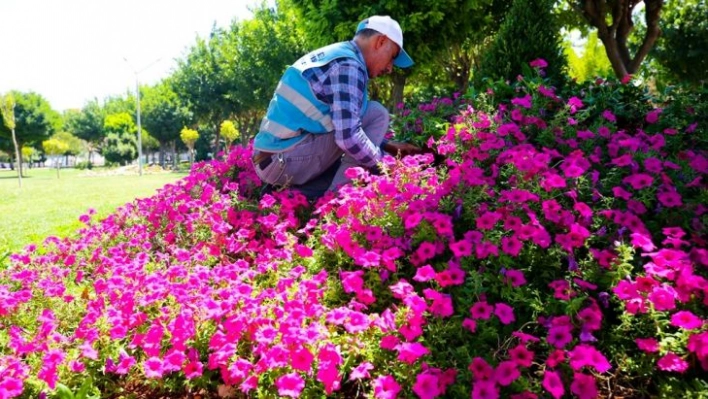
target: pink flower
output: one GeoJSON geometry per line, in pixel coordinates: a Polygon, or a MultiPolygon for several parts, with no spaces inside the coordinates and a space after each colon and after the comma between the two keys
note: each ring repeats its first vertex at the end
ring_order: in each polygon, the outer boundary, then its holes
{"type": "Polygon", "coordinates": [[[533,68],[544,68],[548,66],[548,65],[547,61],[541,58],[534,59],[536,60],[531,61],[529,65],[533,68]]]}
{"type": "Polygon", "coordinates": [[[435,278],[436,274],[435,270],[432,266],[428,265],[423,266],[418,268],[416,274],[413,278],[414,281],[425,282],[435,278]]]}
{"type": "Polygon", "coordinates": [[[505,274],[505,281],[513,287],[519,287],[527,283],[526,282],[523,272],[519,270],[508,269],[505,274]]]}
{"type": "Polygon", "coordinates": [[[476,321],[470,318],[465,318],[462,323],[462,326],[472,333],[476,332],[477,325],[476,321]]]}
{"type": "Polygon", "coordinates": [[[557,348],[562,349],[572,341],[571,326],[565,325],[559,325],[555,326],[552,326],[549,330],[547,338],[548,342],[557,348]]]}
{"type": "Polygon", "coordinates": [[[689,365],[686,361],[674,353],[673,352],[669,352],[657,362],[658,369],[665,371],[669,371],[681,373],[685,372],[688,369],[689,365]]]}
{"type": "Polygon", "coordinates": [[[577,112],[577,110],[583,107],[584,106],[583,102],[579,98],[574,96],[569,99],[567,103],[570,109],[570,113],[571,115],[577,112]]]}
{"type": "Polygon", "coordinates": [[[520,344],[510,350],[509,353],[511,360],[515,362],[518,366],[525,367],[530,367],[532,364],[534,356],[534,352],[527,349],[525,345],[520,344]]]}
{"type": "Polygon", "coordinates": [[[616,122],[616,118],[614,114],[609,110],[604,110],[602,113],[602,117],[607,120],[611,122],[616,122]]]}
{"type": "Polygon", "coordinates": [[[470,309],[470,314],[473,319],[481,319],[485,320],[489,319],[494,308],[485,301],[479,301],[472,305],[470,309]]]}
{"type": "Polygon", "coordinates": [[[352,370],[351,374],[349,379],[350,381],[362,379],[366,379],[370,378],[369,370],[370,371],[374,369],[374,365],[368,362],[363,362],[352,370]]]}
{"type": "Polygon", "coordinates": [[[562,381],[560,377],[559,372],[555,371],[545,370],[542,385],[546,391],[548,391],[555,399],[559,399],[565,394],[565,389],[562,381]]]}
{"type": "Polygon", "coordinates": [[[201,362],[197,361],[191,361],[184,365],[183,371],[187,379],[191,379],[201,377],[203,370],[203,366],[201,362]]]}
{"type": "Polygon", "coordinates": [[[703,324],[703,320],[695,315],[689,311],[679,311],[672,315],[671,320],[671,325],[681,328],[689,330],[700,328],[703,324]]]}
{"type": "Polygon", "coordinates": [[[607,360],[605,356],[594,347],[586,344],[581,344],[576,346],[573,350],[569,351],[569,362],[573,370],[577,371],[586,366],[593,367],[598,373],[603,373],[611,369],[611,365],[607,360]]]}
{"type": "Polygon", "coordinates": [[[406,343],[399,344],[396,348],[399,353],[398,359],[408,364],[412,364],[421,357],[426,355],[431,352],[423,345],[419,343],[406,343]]]}
{"type": "Polygon", "coordinates": [[[653,124],[657,122],[659,118],[659,116],[663,111],[663,109],[659,108],[653,110],[648,113],[647,114],[645,118],[646,122],[650,124],[653,124]]]}
{"type": "Polygon", "coordinates": [[[144,373],[147,378],[161,378],[163,375],[163,363],[161,359],[157,357],[152,357],[144,361],[143,365],[144,373]]]}
{"type": "Polygon", "coordinates": [[[504,303],[497,303],[495,306],[495,314],[499,319],[502,324],[506,325],[511,323],[515,321],[515,318],[512,307],[504,303]]]}
{"type": "Polygon", "coordinates": [[[0,397],[5,398],[9,398],[16,397],[21,395],[24,387],[22,379],[15,378],[10,376],[5,376],[0,384],[0,397]]]}
{"type": "Polygon", "coordinates": [[[505,361],[500,363],[494,371],[494,379],[499,385],[504,386],[508,386],[513,382],[520,377],[520,373],[518,369],[517,364],[513,361],[505,361]]]}
{"type": "Polygon", "coordinates": [[[494,370],[483,358],[479,357],[475,357],[472,361],[468,368],[472,373],[474,381],[481,380],[485,380],[490,379],[494,370]]]}
{"type": "Polygon", "coordinates": [[[276,379],[275,384],[278,390],[278,394],[281,396],[285,396],[294,398],[298,398],[301,392],[305,385],[303,378],[297,373],[292,372],[284,375],[276,379]]]}
{"type": "Polygon", "coordinates": [[[290,352],[291,366],[296,370],[305,372],[309,372],[313,361],[314,357],[310,351],[305,347],[303,346],[290,352]]]}
{"type": "Polygon", "coordinates": [[[415,383],[412,390],[419,398],[424,399],[431,399],[435,398],[440,395],[439,379],[436,375],[427,372],[423,372],[417,375],[415,383]]]}
{"type": "Polygon", "coordinates": [[[377,399],[396,399],[399,392],[400,392],[401,388],[400,386],[392,376],[387,375],[377,377],[373,382],[374,390],[374,397],[377,399]]]}
{"type": "Polygon", "coordinates": [[[598,395],[598,391],[595,378],[594,376],[581,373],[575,373],[573,382],[571,384],[571,392],[578,396],[579,399],[595,399],[598,395]]]}
{"type": "Polygon", "coordinates": [[[476,380],[473,384],[473,388],[471,398],[474,399],[499,399],[499,392],[494,381],[490,380],[476,380]]]}
{"type": "Polygon", "coordinates": [[[511,102],[512,104],[520,106],[529,109],[532,107],[532,100],[531,95],[527,94],[523,97],[520,97],[512,99],[511,102]]]}
{"type": "Polygon", "coordinates": [[[659,344],[657,340],[653,338],[635,338],[635,342],[640,350],[648,353],[659,352],[659,344]]]}

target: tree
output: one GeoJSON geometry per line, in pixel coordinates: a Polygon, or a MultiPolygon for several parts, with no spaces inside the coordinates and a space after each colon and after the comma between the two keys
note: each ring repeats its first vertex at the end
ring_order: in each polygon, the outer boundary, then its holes
{"type": "Polygon", "coordinates": [[[562,50],[562,42],[559,31],[559,24],[553,12],[555,0],[541,0],[531,3],[524,0],[515,0],[505,18],[503,24],[483,59],[479,69],[475,73],[475,81],[480,84],[484,78],[511,80],[524,73],[524,69],[528,67],[529,62],[538,58],[544,59],[548,64],[546,69],[547,76],[557,83],[561,83],[563,79],[563,73],[566,63],[562,50]]]}
{"type": "Polygon", "coordinates": [[[189,149],[190,159],[190,166],[194,161],[194,145],[196,141],[197,141],[199,137],[199,133],[195,130],[185,127],[180,131],[180,136],[182,140],[189,149]]]}
{"type": "Polygon", "coordinates": [[[707,5],[705,0],[683,0],[685,1],[670,2],[665,6],[662,15],[662,34],[658,41],[656,46],[651,54],[666,70],[672,79],[697,84],[708,79],[708,19],[706,15],[707,5]]]}
{"type": "MultiPolygon", "coordinates": [[[[422,1],[386,0],[375,2],[349,2],[333,0],[282,0],[278,2],[279,9],[282,5],[298,10],[301,30],[307,36],[309,48],[313,49],[333,42],[352,39],[358,22],[372,15],[390,15],[399,22],[404,34],[404,46],[417,64],[406,70],[395,69],[389,78],[392,83],[389,105],[401,103],[407,79],[426,63],[435,63],[443,57],[449,56],[449,49],[459,48],[476,32],[487,32],[489,22],[493,17],[494,8],[505,2],[500,0],[434,0],[422,1]]],[[[461,71],[451,71],[455,74],[461,71]]],[[[469,72],[463,70],[463,75],[469,72]]]]}
{"type": "Polygon", "coordinates": [[[239,138],[240,134],[239,130],[235,126],[233,122],[227,120],[222,123],[220,127],[220,133],[225,140],[228,148],[229,150],[232,142],[239,138]]]}
{"type": "Polygon", "coordinates": [[[96,99],[94,99],[86,104],[80,111],[76,110],[69,110],[64,113],[64,124],[66,130],[87,143],[88,159],[89,164],[92,164],[92,152],[99,151],[106,135],[103,127],[104,123],[105,115],[104,111],[96,99]]]}
{"type": "MultiPolygon", "coordinates": [[[[40,95],[32,92],[26,93],[12,92],[15,102],[14,115],[15,137],[17,144],[17,148],[16,155],[18,159],[18,168],[21,175],[22,171],[22,155],[19,150],[25,145],[29,145],[38,144],[60,128],[62,123],[61,116],[51,108],[50,104],[40,95]]],[[[11,130],[4,124],[0,124],[0,137],[11,138],[11,130]]],[[[0,140],[0,145],[6,141],[0,140]]],[[[8,144],[13,141],[7,140],[8,144]]],[[[7,150],[11,148],[1,148],[7,150]]]]}
{"type": "Polygon", "coordinates": [[[137,138],[136,134],[137,130],[131,114],[127,112],[121,112],[107,115],[104,124],[104,129],[107,133],[104,146],[103,145],[102,154],[108,163],[116,163],[123,165],[137,158],[137,138]]]}
{"type": "MultiPolygon", "coordinates": [[[[604,45],[607,56],[617,77],[621,79],[630,74],[635,74],[657,40],[660,34],[659,22],[664,0],[566,0],[560,12],[572,10],[582,17],[584,22],[597,29],[598,36],[604,45]],[[633,11],[642,1],[644,5],[644,19],[647,27],[640,45],[632,58],[627,40],[634,29],[633,11]]],[[[566,14],[567,20],[571,24],[577,24],[577,20],[566,14]]]]}
{"type": "MultiPolygon", "coordinates": [[[[69,145],[65,142],[58,138],[54,138],[54,137],[42,142],[42,146],[44,151],[47,155],[52,155],[57,156],[64,155],[69,149],[69,145]]],[[[56,163],[57,174],[57,178],[60,178],[60,174],[59,174],[61,163],[58,158],[55,163],[56,163]]]]}
{"type": "MultiPolygon", "coordinates": [[[[11,131],[12,140],[15,152],[15,159],[20,165],[21,161],[20,152],[15,132],[16,124],[14,111],[16,104],[12,92],[0,97],[0,111],[5,127],[11,131]]],[[[18,179],[19,187],[22,188],[22,177],[21,168],[18,164],[17,173],[18,171],[18,179]]]]}
{"type": "MultiPolygon", "coordinates": [[[[160,165],[165,168],[165,156],[166,152],[172,143],[179,139],[179,135],[180,129],[191,121],[192,115],[187,107],[174,91],[170,79],[158,83],[158,84],[152,87],[145,87],[141,88],[141,109],[144,116],[142,119],[143,128],[149,131],[151,136],[157,141],[157,145],[160,151],[159,160],[160,165]]],[[[145,145],[149,144],[143,130],[143,141],[145,145]]]]}

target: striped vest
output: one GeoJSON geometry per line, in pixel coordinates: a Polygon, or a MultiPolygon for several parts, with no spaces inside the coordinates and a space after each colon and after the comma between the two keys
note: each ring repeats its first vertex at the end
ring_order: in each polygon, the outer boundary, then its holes
{"type": "MultiPolygon", "coordinates": [[[[322,134],[334,131],[330,106],[317,99],[308,82],[303,76],[303,72],[314,67],[320,67],[336,59],[346,57],[358,61],[366,71],[365,61],[358,54],[352,42],[340,42],[319,49],[309,53],[298,60],[286,70],[277,87],[254,141],[254,148],[261,151],[274,152],[281,152],[291,148],[304,138],[307,133],[322,134]]],[[[366,110],[368,93],[365,87],[364,94],[364,101],[362,105],[362,114],[366,110]]]]}

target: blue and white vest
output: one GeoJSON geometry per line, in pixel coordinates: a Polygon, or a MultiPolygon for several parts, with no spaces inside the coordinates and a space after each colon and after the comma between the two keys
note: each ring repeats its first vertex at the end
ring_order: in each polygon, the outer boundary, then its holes
{"type": "MultiPolygon", "coordinates": [[[[334,131],[330,106],[321,101],[315,96],[309,83],[303,76],[303,72],[314,67],[320,67],[338,58],[350,58],[360,63],[365,71],[367,66],[352,42],[340,42],[318,49],[307,54],[298,60],[286,70],[277,87],[254,141],[254,148],[261,151],[272,152],[282,152],[292,147],[304,138],[307,133],[322,134],[334,131]]],[[[368,94],[365,87],[362,114],[366,110],[368,94]]]]}

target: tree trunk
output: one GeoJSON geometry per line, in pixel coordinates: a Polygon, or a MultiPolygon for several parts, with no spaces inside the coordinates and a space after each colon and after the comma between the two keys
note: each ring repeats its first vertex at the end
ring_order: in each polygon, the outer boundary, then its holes
{"type": "Polygon", "coordinates": [[[397,105],[403,102],[403,94],[406,81],[408,75],[400,71],[396,71],[391,75],[393,82],[393,87],[391,95],[391,103],[390,105],[391,109],[396,109],[397,105]]]}
{"type": "Polygon", "coordinates": [[[598,36],[603,43],[608,58],[617,77],[621,79],[630,74],[636,73],[649,52],[653,47],[660,34],[659,22],[661,10],[665,0],[644,0],[645,6],[645,20],[647,29],[641,45],[635,55],[631,57],[627,44],[628,37],[634,28],[632,20],[632,11],[641,1],[616,0],[612,5],[612,9],[608,10],[607,0],[586,0],[582,1],[573,1],[575,9],[580,12],[589,24],[598,29],[598,36]],[[611,15],[612,23],[608,26],[606,15],[608,11],[611,15]]]}
{"type": "Polygon", "coordinates": [[[19,187],[21,188],[22,186],[22,161],[21,152],[19,149],[18,143],[16,137],[15,128],[11,129],[13,143],[15,148],[15,159],[18,164],[17,166],[18,178],[19,187]]]}

